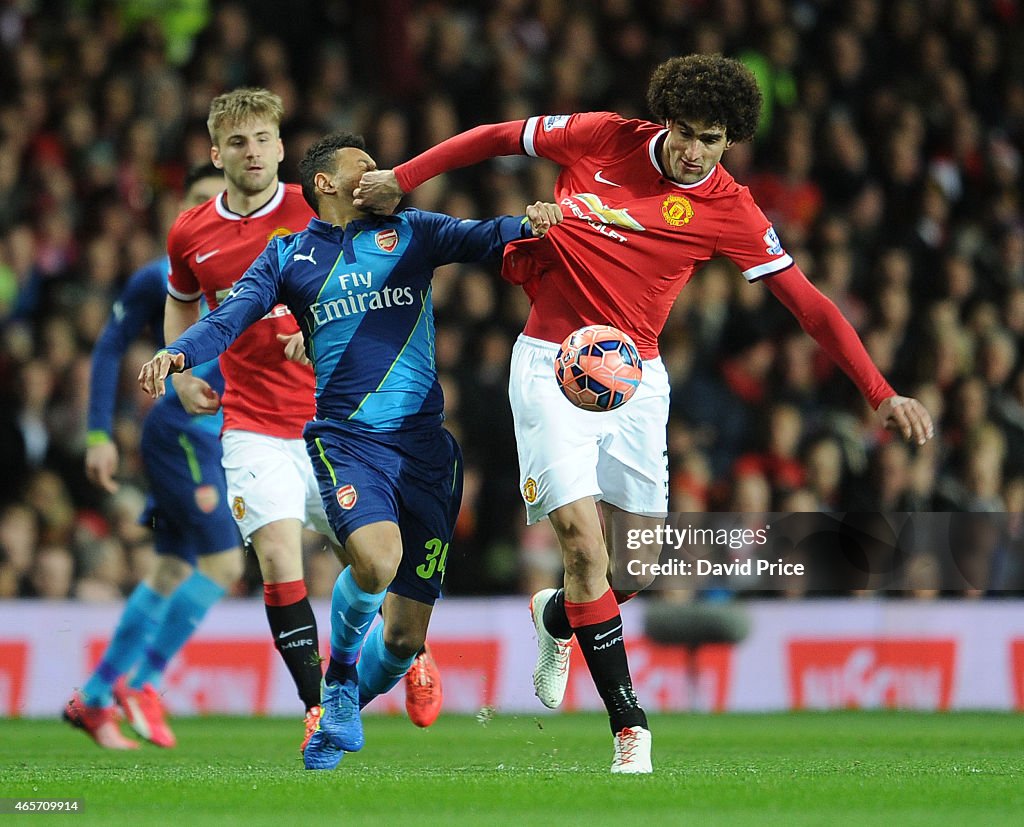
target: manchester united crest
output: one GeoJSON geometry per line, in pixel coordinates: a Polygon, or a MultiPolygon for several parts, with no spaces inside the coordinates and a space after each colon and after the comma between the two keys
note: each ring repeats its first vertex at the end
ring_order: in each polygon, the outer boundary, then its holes
{"type": "Polygon", "coordinates": [[[694,210],[689,200],[683,196],[675,194],[669,196],[662,202],[662,216],[669,225],[678,227],[688,224],[694,215],[694,210]]]}
{"type": "Polygon", "coordinates": [[[536,480],[529,476],[523,485],[523,495],[526,502],[532,504],[536,501],[538,492],[536,480]]]}
{"type": "Polygon", "coordinates": [[[240,496],[235,496],[233,500],[231,508],[232,514],[237,521],[241,521],[245,517],[246,511],[246,507],[244,499],[240,496]]]}

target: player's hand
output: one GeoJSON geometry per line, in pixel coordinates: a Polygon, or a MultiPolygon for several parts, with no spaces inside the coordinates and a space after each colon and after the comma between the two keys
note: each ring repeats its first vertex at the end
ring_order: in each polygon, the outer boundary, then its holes
{"type": "Polygon", "coordinates": [[[895,396],[885,399],[876,410],[886,429],[899,431],[905,440],[923,445],[934,436],[934,425],[930,414],[917,399],[900,396],[895,396]]]}
{"type": "Polygon", "coordinates": [[[109,493],[115,493],[119,487],[113,476],[118,466],[119,455],[116,444],[112,441],[88,446],[85,455],[85,469],[87,477],[91,482],[109,493]]]}
{"type": "Polygon", "coordinates": [[[287,360],[308,366],[312,364],[306,355],[303,336],[301,332],[297,332],[293,334],[276,334],[277,340],[285,345],[284,353],[287,360]]]}
{"type": "Polygon", "coordinates": [[[189,415],[211,415],[217,413],[221,406],[220,396],[206,381],[189,373],[180,373],[173,377],[174,386],[183,407],[189,415]]]}
{"type": "Polygon", "coordinates": [[[153,358],[142,366],[138,377],[138,381],[143,390],[153,398],[159,398],[165,394],[165,379],[171,373],[183,371],[185,358],[183,353],[172,354],[164,350],[156,352],[153,358]]]}
{"type": "Polygon", "coordinates": [[[560,223],[564,217],[560,206],[553,203],[539,201],[526,207],[526,214],[529,220],[535,237],[542,237],[554,226],[560,223]]]}
{"type": "Polygon", "coordinates": [[[398,183],[397,178],[393,170],[376,170],[363,173],[357,186],[353,192],[353,205],[360,209],[379,214],[389,214],[393,213],[404,193],[398,183]]]}

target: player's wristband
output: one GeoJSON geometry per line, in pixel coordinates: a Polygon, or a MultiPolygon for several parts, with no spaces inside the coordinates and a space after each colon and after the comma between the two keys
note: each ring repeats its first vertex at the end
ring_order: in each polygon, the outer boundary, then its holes
{"type": "Polygon", "coordinates": [[[107,432],[100,430],[89,430],[86,435],[86,447],[92,447],[109,443],[111,440],[110,436],[107,432]]]}

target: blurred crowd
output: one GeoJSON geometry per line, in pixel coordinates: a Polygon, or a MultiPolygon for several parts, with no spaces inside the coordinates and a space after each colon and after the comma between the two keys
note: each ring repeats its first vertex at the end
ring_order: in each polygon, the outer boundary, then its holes
{"type": "MultiPolygon", "coordinates": [[[[111,600],[127,592],[153,561],[147,530],[135,524],[147,488],[138,453],[139,427],[149,405],[133,381],[153,342],[139,342],[125,357],[115,436],[123,459],[120,492],[104,497],[86,482],[82,468],[90,353],[120,287],[136,268],[161,254],[186,169],[210,156],[205,120],[211,97],[240,85],[265,85],[285,99],[283,180],[296,181],[296,163],[312,140],[331,130],[361,132],[380,167],[387,168],[463,129],[485,122],[596,109],[644,118],[649,69],[669,56],[699,51],[738,57],[757,74],[766,101],[757,139],[728,150],[723,163],[754,195],[801,268],[847,315],[894,388],[922,400],[938,424],[938,438],[923,448],[909,447],[880,429],[860,395],[762,286],[749,286],[726,260],[708,263],[680,294],[660,344],[674,387],[669,431],[672,511],[1024,511],[1024,224],[1021,201],[1024,140],[1024,6],[1017,0],[570,0],[334,0],[275,2],[0,0],[0,528],[0,598],[16,595],[111,600]]],[[[547,524],[525,529],[506,386],[510,348],[528,309],[522,292],[500,282],[497,266],[450,266],[436,276],[437,355],[451,427],[466,451],[466,495],[445,584],[450,595],[532,590],[559,577],[559,553],[547,524]]],[[[555,169],[546,162],[514,156],[452,173],[419,188],[405,203],[467,217],[522,212],[527,203],[550,196],[555,169]]],[[[310,541],[312,593],[329,591],[335,562],[310,541]]],[[[1010,520],[998,544],[1004,557],[1018,554],[1017,520],[1010,520]]],[[[979,591],[1009,587],[991,565],[979,591]]],[[[929,594],[926,565],[919,591],[929,594]]]]}

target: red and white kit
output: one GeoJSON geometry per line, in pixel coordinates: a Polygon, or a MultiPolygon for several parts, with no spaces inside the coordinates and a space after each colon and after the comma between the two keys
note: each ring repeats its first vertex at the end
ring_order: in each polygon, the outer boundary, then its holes
{"type": "Polygon", "coordinates": [[[836,308],[809,283],[784,250],[772,226],[748,193],[720,164],[696,184],[679,184],[667,177],[659,159],[668,130],[652,123],[601,112],[535,117],[521,121],[477,127],[426,152],[395,170],[399,185],[407,191],[440,172],[500,155],[523,154],[550,159],[561,166],[554,193],[566,219],[543,238],[512,242],[506,249],[502,275],[525,288],[532,301],[530,316],[513,352],[510,394],[515,421],[522,490],[531,523],[579,497],[592,495],[633,512],[663,512],[667,506],[666,430],[669,394],[667,376],[658,354],[658,337],[676,297],[698,266],[715,257],[728,257],[750,282],[767,277],[766,284],[848,374],[874,406],[894,393],[862,350],[855,333],[836,308]],[[644,361],[644,379],[634,399],[614,413],[581,412],[561,396],[552,377],[552,349],[574,330],[588,324],[611,324],[632,336],[644,361]],[[594,468],[594,473],[579,474],[580,467],[594,468]]]}
{"type": "MultiPolygon", "coordinates": [[[[299,327],[287,306],[278,305],[241,335],[219,359],[225,380],[224,407],[223,462],[233,511],[244,538],[267,523],[286,518],[297,518],[320,531],[322,511],[318,491],[302,438],[302,428],[314,415],[314,377],[311,367],[286,360],[278,334],[298,333],[299,327]]],[[[180,215],[167,237],[170,261],[169,294],[180,301],[194,301],[204,294],[211,309],[215,309],[272,238],[302,231],[313,215],[298,186],[280,183],[273,197],[253,214],[242,216],[228,209],[225,193],[180,215]]]]}

